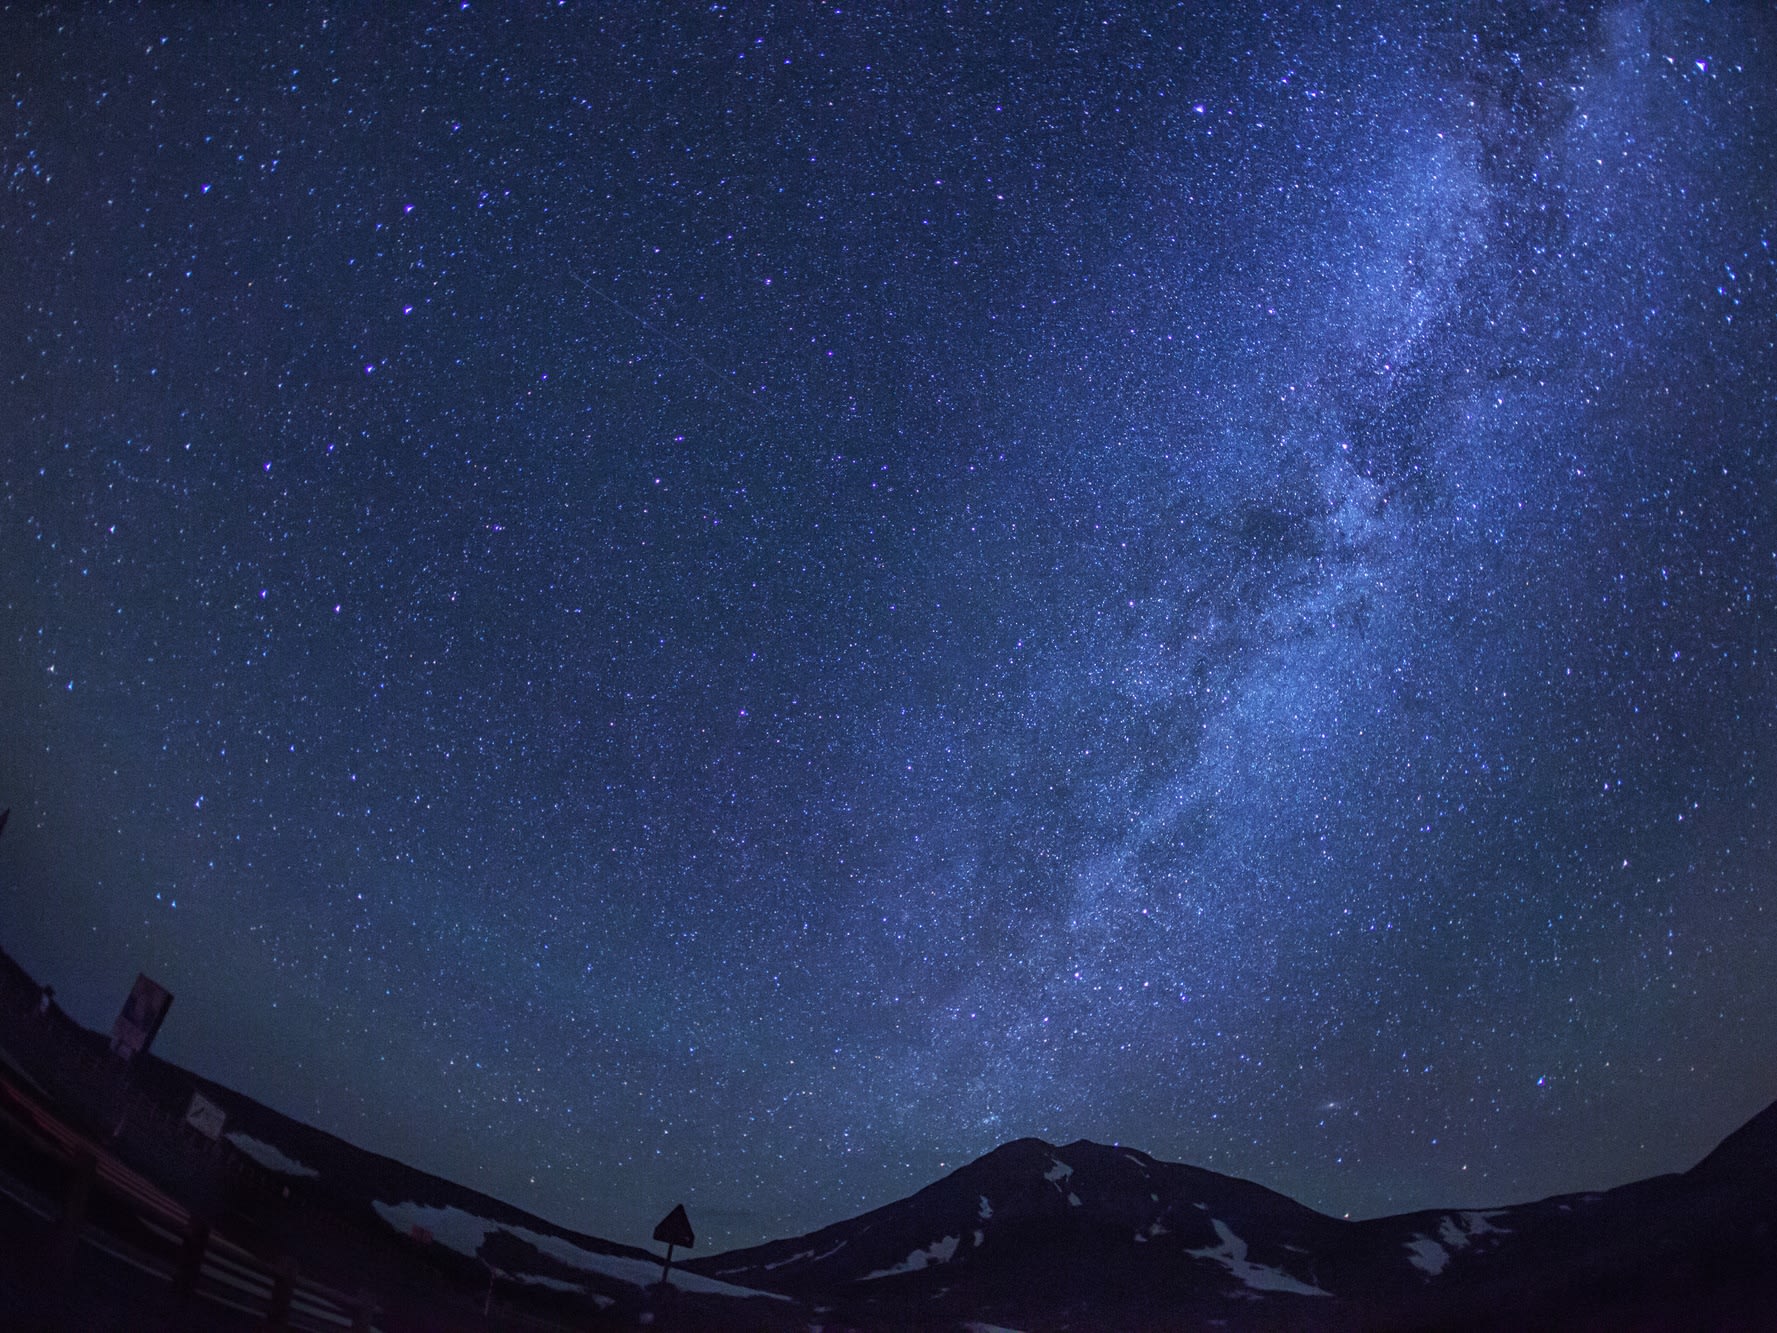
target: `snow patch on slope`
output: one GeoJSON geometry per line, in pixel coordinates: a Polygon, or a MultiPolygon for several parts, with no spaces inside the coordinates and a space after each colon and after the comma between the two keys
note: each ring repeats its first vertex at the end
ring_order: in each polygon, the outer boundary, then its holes
{"type": "Polygon", "coordinates": [[[245,1155],[269,1170],[287,1175],[301,1177],[318,1177],[319,1171],[289,1156],[276,1146],[237,1131],[226,1134],[226,1139],[245,1155]]]}
{"type": "Polygon", "coordinates": [[[1410,1253],[1408,1262],[1431,1276],[1435,1276],[1442,1272],[1450,1260],[1450,1253],[1438,1242],[1422,1235],[1417,1234],[1404,1245],[1410,1253]]]}
{"type": "MultiPolygon", "coordinates": [[[[818,1253],[812,1249],[800,1251],[784,1259],[774,1261],[763,1265],[765,1271],[772,1271],[800,1263],[818,1263],[832,1256],[849,1243],[847,1239],[842,1239],[826,1250],[818,1253]]],[[[747,1264],[716,1271],[723,1275],[746,1272],[751,1270],[753,1265],[747,1264]]]]}
{"type": "Polygon", "coordinates": [[[1504,1210],[1466,1211],[1440,1218],[1437,1239],[1417,1233],[1404,1244],[1409,1253],[1408,1262],[1430,1276],[1438,1276],[1452,1259],[1452,1251],[1465,1249],[1478,1237],[1489,1234],[1503,1235],[1509,1233],[1508,1229],[1493,1225],[1491,1220],[1504,1214],[1504,1210]]]}
{"type": "Polygon", "coordinates": [[[1504,1215],[1504,1210],[1486,1211],[1465,1211],[1452,1216],[1446,1216],[1440,1221],[1439,1236],[1443,1243],[1456,1249],[1465,1248],[1473,1238],[1486,1234],[1509,1234],[1507,1229],[1492,1225],[1491,1219],[1504,1215]]]}
{"type": "Polygon", "coordinates": [[[1059,1159],[1052,1157],[1052,1167],[1044,1173],[1044,1180],[1059,1186],[1060,1182],[1073,1174],[1073,1168],[1059,1159]]]}
{"type": "MultiPolygon", "coordinates": [[[[502,1230],[533,1245],[536,1249],[572,1267],[609,1277],[639,1287],[648,1287],[659,1281],[660,1267],[652,1261],[589,1251],[557,1236],[536,1232],[521,1226],[492,1221],[454,1206],[435,1207],[411,1202],[396,1204],[373,1201],[373,1207],[384,1221],[401,1233],[408,1233],[416,1224],[430,1232],[435,1241],[470,1257],[476,1256],[489,1233],[502,1230]]],[[[723,1282],[681,1270],[672,1272],[671,1283],[683,1289],[707,1294],[746,1298],[762,1296],[788,1301],[788,1297],[723,1282]]]]}
{"type": "Polygon", "coordinates": [[[869,1280],[921,1270],[931,1265],[947,1262],[954,1256],[961,1236],[953,1235],[944,1238],[923,1249],[915,1249],[900,1263],[893,1267],[868,1273],[862,1280],[869,1280]]]}
{"type": "Polygon", "coordinates": [[[1219,1219],[1211,1219],[1220,1242],[1219,1246],[1187,1251],[1187,1255],[1219,1263],[1249,1288],[1256,1291],[1275,1291],[1306,1295],[1331,1296],[1330,1292],[1292,1277],[1281,1269],[1252,1262],[1247,1259],[1247,1243],[1219,1219]]]}
{"type": "Polygon", "coordinates": [[[523,1284],[563,1292],[584,1293],[585,1289],[583,1285],[545,1275],[522,1273],[505,1275],[523,1284]]]}

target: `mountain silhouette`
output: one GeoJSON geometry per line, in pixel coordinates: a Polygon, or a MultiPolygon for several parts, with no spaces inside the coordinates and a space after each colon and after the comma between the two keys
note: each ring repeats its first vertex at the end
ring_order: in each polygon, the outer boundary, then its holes
{"type": "Polygon", "coordinates": [[[690,1269],[746,1287],[779,1291],[829,1311],[857,1327],[961,1327],[973,1322],[1012,1327],[1334,1329],[1420,1328],[1767,1329],[1777,1325],[1777,1110],[1764,1110],[1690,1170],[1604,1190],[1498,1208],[1430,1210],[1353,1222],[1328,1216],[1251,1182],[1084,1140],[1057,1147],[1032,1138],[1009,1143],[904,1199],[807,1235],[692,1261],[690,1269]]]}

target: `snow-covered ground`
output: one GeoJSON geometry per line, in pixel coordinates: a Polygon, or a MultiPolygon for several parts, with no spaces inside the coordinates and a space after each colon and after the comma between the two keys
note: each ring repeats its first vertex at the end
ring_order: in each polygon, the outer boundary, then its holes
{"type": "Polygon", "coordinates": [[[1430,1276],[1438,1276],[1451,1260],[1453,1251],[1466,1249],[1477,1237],[1488,1234],[1509,1235],[1507,1229],[1492,1225],[1492,1220],[1503,1215],[1504,1210],[1466,1211],[1441,1217],[1436,1239],[1417,1233],[1404,1244],[1409,1253],[1408,1262],[1430,1276]]]}
{"type": "MultiPolygon", "coordinates": [[[[408,1202],[393,1204],[377,1201],[373,1205],[378,1214],[393,1228],[407,1234],[416,1225],[430,1232],[435,1241],[468,1256],[476,1256],[489,1233],[502,1230],[571,1267],[609,1277],[639,1287],[650,1286],[660,1279],[660,1266],[649,1260],[588,1251],[560,1237],[486,1219],[454,1206],[437,1207],[408,1202]]],[[[790,1299],[778,1294],[739,1286],[678,1269],[671,1274],[671,1284],[689,1292],[741,1298],[765,1296],[779,1301],[790,1299]]]]}
{"type": "Polygon", "coordinates": [[[927,1247],[915,1250],[895,1266],[865,1274],[864,1281],[917,1271],[934,1264],[947,1262],[954,1256],[960,1240],[960,1235],[947,1236],[927,1247]]]}
{"type": "Polygon", "coordinates": [[[318,1177],[318,1171],[289,1156],[276,1146],[237,1131],[225,1134],[226,1139],[241,1152],[267,1169],[283,1174],[298,1177],[318,1177]]]}
{"type": "Polygon", "coordinates": [[[1285,1292],[1307,1295],[1330,1296],[1330,1292],[1292,1277],[1281,1269],[1247,1260],[1247,1243],[1219,1219],[1211,1219],[1220,1242],[1219,1246],[1187,1251],[1190,1256],[1220,1263],[1251,1290],[1285,1292]]]}

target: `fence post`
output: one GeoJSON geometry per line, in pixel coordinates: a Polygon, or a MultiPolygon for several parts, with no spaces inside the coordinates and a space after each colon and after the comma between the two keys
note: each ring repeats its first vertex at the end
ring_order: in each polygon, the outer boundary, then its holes
{"type": "Polygon", "coordinates": [[[97,1169],[97,1158],[90,1150],[82,1148],[74,1158],[67,1188],[52,1240],[51,1266],[56,1281],[65,1282],[71,1275],[97,1169]]]}
{"type": "Polygon", "coordinates": [[[353,1333],[371,1333],[377,1309],[373,1296],[365,1290],[357,1296],[352,1308],[352,1325],[353,1333]]]}
{"type": "Polygon", "coordinates": [[[182,1300],[188,1300],[195,1294],[200,1277],[203,1260],[210,1238],[211,1226],[208,1220],[194,1213],[190,1219],[182,1245],[174,1290],[182,1300]]]}
{"type": "Polygon", "coordinates": [[[298,1268],[296,1259],[291,1254],[284,1254],[277,1262],[274,1271],[274,1281],[267,1321],[268,1327],[281,1330],[288,1329],[298,1268]]]}

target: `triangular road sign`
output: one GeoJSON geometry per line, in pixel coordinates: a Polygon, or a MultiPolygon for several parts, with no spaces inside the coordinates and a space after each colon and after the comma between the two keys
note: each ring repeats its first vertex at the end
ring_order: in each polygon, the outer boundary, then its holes
{"type": "Polygon", "coordinates": [[[695,1243],[694,1234],[683,1204],[679,1204],[654,1228],[653,1239],[671,1246],[680,1246],[693,1249],[695,1243]]]}

